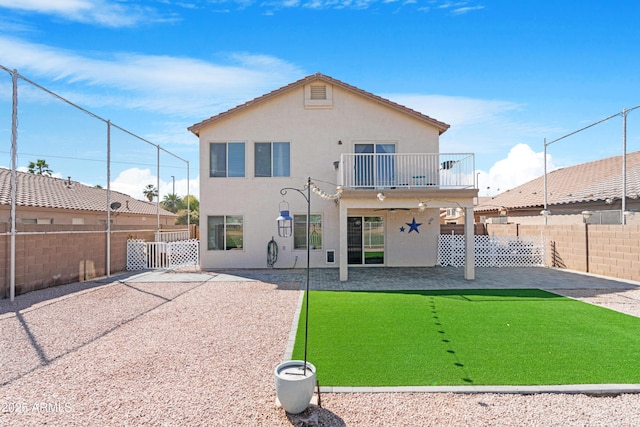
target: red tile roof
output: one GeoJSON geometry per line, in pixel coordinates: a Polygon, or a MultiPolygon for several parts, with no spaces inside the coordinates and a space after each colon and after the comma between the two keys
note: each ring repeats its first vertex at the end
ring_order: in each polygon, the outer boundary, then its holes
{"type": "MultiPolygon", "coordinates": [[[[95,187],[87,186],[75,181],[22,172],[17,172],[17,196],[16,205],[23,206],[102,212],[106,211],[107,190],[95,187]]],[[[111,191],[110,198],[110,203],[119,202],[122,206],[115,211],[145,215],[156,215],[156,204],[151,202],[136,199],[122,193],[111,191]]],[[[11,170],[0,168],[0,205],[11,205],[10,181],[11,170]]],[[[176,215],[160,208],[159,212],[161,216],[176,216],[176,215]]]]}
{"type": "MultiPolygon", "coordinates": [[[[620,199],[622,190],[622,156],[617,156],[555,170],[547,173],[547,206],[585,202],[594,202],[620,199]]],[[[509,209],[526,208],[539,208],[544,206],[544,176],[535,179],[482,202],[476,207],[474,211],[491,211],[503,206],[509,209]]],[[[638,199],[640,195],[640,150],[626,155],[627,197],[633,199],[638,199]]]]}
{"type": "Polygon", "coordinates": [[[225,112],[218,114],[191,126],[187,129],[198,136],[201,129],[217,121],[273,98],[281,94],[312,82],[320,80],[339,87],[345,90],[365,97],[371,100],[424,121],[438,128],[441,135],[451,126],[432,118],[419,112],[363,90],[333,78],[319,73],[317,73],[303,78],[297,81],[273,91],[233,108],[225,112]]]}

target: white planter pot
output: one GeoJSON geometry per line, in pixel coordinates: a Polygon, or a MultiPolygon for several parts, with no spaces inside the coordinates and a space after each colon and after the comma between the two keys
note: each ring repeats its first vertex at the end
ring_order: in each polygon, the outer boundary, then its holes
{"type": "Polygon", "coordinates": [[[276,395],[280,403],[285,411],[291,414],[297,414],[303,412],[309,405],[313,396],[314,390],[316,383],[316,368],[308,362],[306,364],[306,375],[303,373],[304,361],[300,360],[294,360],[281,363],[275,369],[275,381],[276,395]]]}

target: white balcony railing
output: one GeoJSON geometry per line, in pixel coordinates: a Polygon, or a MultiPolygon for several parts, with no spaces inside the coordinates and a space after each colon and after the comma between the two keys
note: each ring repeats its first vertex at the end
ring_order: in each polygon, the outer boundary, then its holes
{"type": "Polygon", "coordinates": [[[474,177],[475,169],[474,155],[468,153],[404,154],[396,153],[392,154],[346,153],[341,155],[339,169],[343,188],[364,189],[397,188],[423,188],[458,189],[475,188],[475,183],[474,177]]]}

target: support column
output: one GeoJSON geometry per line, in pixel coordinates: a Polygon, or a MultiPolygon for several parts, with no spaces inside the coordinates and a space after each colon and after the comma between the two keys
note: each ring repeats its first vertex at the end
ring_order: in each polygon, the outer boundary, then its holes
{"type": "Polygon", "coordinates": [[[465,240],[465,266],[464,277],[468,280],[475,280],[475,247],[474,224],[474,213],[472,207],[467,207],[465,210],[465,220],[464,224],[465,240]]]}
{"type": "Polygon", "coordinates": [[[340,203],[339,208],[340,209],[339,214],[339,259],[340,281],[348,281],[348,260],[347,229],[348,223],[347,218],[348,214],[348,210],[344,203],[340,203]]]}

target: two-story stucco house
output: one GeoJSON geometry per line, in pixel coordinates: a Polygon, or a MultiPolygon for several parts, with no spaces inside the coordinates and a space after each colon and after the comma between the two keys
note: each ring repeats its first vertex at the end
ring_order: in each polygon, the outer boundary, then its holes
{"type": "Polygon", "coordinates": [[[200,138],[200,185],[201,265],[203,269],[226,268],[266,268],[272,239],[278,244],[277,268],[306,267],[307,204],[306,199],[292,190],[282,197],[280,190],[287,187],[303,189],[310,177],[312,184],[310,226],[310,264],[313,268],[340,267],[340,280],[348,280],[348,267],[434,266],[437,262],[440,208],[461,208],[466,214],[466,278],[473,279],[473,198],[478,195],[474,183],[474,158],[472,154],[440,154],[439,137],[450,126],[428,116],[319,73],[307,77],[191,126],[189,130],[200,138]],[[284,205],[294,219],[293,236],[286,238],[278,237],[276,218],[284,205]]]}

